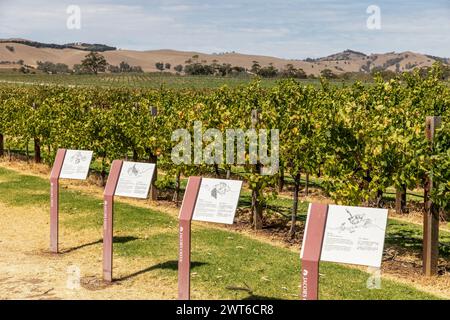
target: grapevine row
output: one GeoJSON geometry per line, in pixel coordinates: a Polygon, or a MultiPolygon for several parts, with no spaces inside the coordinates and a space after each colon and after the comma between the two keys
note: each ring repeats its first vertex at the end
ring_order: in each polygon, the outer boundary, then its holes
{"type": "Polygon", "coordinates": [[[258,81],[238,88],[223,87],[215,90],[147,90],[91,88],[55,86],[19,86],[1,85],[0,90],[0,153],[5,147],[25,150],[31,140],[35,142],[36,150],[46,150],[44,160],[51,163],[57,148],[92,149],[104,178],[112,159],[128,157],[155,162],[166,174],[158,176],[157,185],[176,184],[179,190],[179,178],[183,175],[214,173],[220,174],[220,170],[238,170],[253,192],[254,223],[258,223],[268,197],[282,187],[288,175],[294,183],[294,223],[296,214],[301,173],[320,177],[325,192],[337,202],[348,204],[380,204],[384,192],[392,185],[403,194],[409,189],[423,186],[425,176],[432,173],[434,186],[431,199],[445,211],[450,208],[450,130],[449,119],[450,91],[448,85],[440,80],[441,70],[436,65],[424,79],[419,73],[405,74],[387,82],[377,77],[371,85],[356,83],[343,87],[332,86],[323,81],[321,88],[303,85],[293,80],[282,80],[271,88],[262,88],[258,81]],[[233,128],[278,129],[280,133],[280,169],[278,175],[263,176],[257,167],[247,164],[237,167],[206,165],[174,165],[171,159],[171,151],[176,143],[171,138],[173,130],[183,128],[192,131],[194,121],[202,121],[203,129],[216,128],[225,134],[226,129],[233,128]],[[425,116],[441,116],[443,120],[432,146],[424,137],[425,116]],[[252,122],[252,113],[257,110],[258,122],[252,122]]]}

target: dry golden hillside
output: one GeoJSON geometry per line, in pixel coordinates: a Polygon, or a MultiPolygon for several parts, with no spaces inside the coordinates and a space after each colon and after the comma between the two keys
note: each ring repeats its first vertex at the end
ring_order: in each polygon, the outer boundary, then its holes
{"type": "MultiPolygon", "coordinates": [[[[134,66],[141,66],[145,72],[157,71],[155,63],[159,62],[170,63],[173,67],[179,64],[183,65],[194,56],[198,55],[197,61],[207,63],[216,62],[220,64],[225,63],[250,69],[255,60],[262,66],[266,66],[272,63],[277,69],[283,69],[287,64],[291,64],[295,67],[303,69],[307,74],[319,75],[322,70],[331,69],[334,73],[339,74],[346,72],[357,72],[370,70],[377,67],[393,71],[404,71],[419,67],[431,66],[437,59],[425,55],[411,52],[376,54],[367,55],[349,50],[323,58],[305,61],[301,60],[290,60],[266,56],[239,54],[240,53],[209,54],[170,50],[137,51],[129,50],[113,50],[102,52],[109,64],[116,65],[123,61],[134,66]]],[[[88,52],[72,48],[57,49],[53,48],[39,48],[15,42],[0,42],[0,49],[0,68],[11,68],[19,66],[13,63],[22,60],[27,65],[36,67],[38,61],[47,61],[66,64],[71,68],[80,62],[88,52]]]]}

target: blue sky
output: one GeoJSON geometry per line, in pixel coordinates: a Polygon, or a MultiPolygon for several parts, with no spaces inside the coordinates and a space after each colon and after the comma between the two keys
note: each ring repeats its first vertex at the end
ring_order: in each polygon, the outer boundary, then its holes
{"type": "Polygon", "coordinates": [[[52,43],[85,42],[104,43],[122,48],[139,50],[170,49],[197,51],[209,53],[231,51],[291,58],[319,57],[347,49],[351,49],[368,53],[382,53],[392,51],[413,51],[446,57],[450,57],[450,0],[397,0],[393,1],[359,0],[336,1],[326,0],[295,1],[279,0],[229,0],[225,1],[199,0],[126,1],[118,0],[49,0],[45,1],[21,0],[0,0],[0,38],[17,37],[52,43]],[[69,30],[66,26],[68,15],[65,11],[69,5],[78,5],[81,10],[81,30],[69,30]],[[372,4],[381,8],[381,30],[369,30],[366,25],[369,14],[365,11],[372,4]]]}

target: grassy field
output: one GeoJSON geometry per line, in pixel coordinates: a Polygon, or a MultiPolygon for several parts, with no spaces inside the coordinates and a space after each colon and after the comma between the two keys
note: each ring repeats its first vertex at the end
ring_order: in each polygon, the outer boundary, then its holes
{"type": "MultiPolygon", "coordinates": [[[[299,294],[300,272],[299,252],[257,240],[249,236],[203,224],[193,223],[192,259],[193,263],[192,285],[194,298],[253,299],[297,299],[299,294]],[[250,292],[230,289],[230,287],[251,287],[250,292]]],[[[177,220],[175,216],[166,213],[119,201],[116,206],[114,250],[116,255],[124,261],[130,262],[134,259],[148,259],[149,267],[138,272],[143,282],[148,278],[163,279],[172,283],[177,282],[177,220]]],[[[411,286],[384,279],[380,290],[370,290],[365,287],[369,274],[360,270],[330,263],[321,263],[320,295],[322,299],[436,299],[433,295],[418,290],[411,286]]],[[[39,177],[20,174],[4,168],[0,168],[0,203],[32,220],[30,215],[34,213],[26,208],[37,208],[47,214],[49,206],[49,181],[39,177]]],[[[79,234],[90,230],[97,232],[102,230],[102,199],[68,188],[61,191],[61,228],[67,233],[79,234]]],[[[387,241],[406,247],[419,245],[421,233],[419,226],[390,220],[387,241]]],[[[441,242],[450,243],[450,236],[444,232],[441,236],[441,242]]],[[[123,280],[134,278],[135,274],[123,275],[123,280]]],[[[87,240],[80,237],[78,240],[81,247],[87,240]]],[[[243,193],[243,202],[248,195],[243,193]]],[[[101,264],[91,266],[98,269],[101,264]]],[[[101,246],[100,240],[94,246],[101,246]]]]}

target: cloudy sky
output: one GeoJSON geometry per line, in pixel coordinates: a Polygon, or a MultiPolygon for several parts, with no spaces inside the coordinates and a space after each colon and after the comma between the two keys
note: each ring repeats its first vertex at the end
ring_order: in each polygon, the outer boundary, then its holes
{"type": "Polygon", "coordinates": [[[77,42],[104,43],[122,48],[139,50],[166,49],[193,50],[207,53],[233,51],[244,53],[269,55],[287,58],[319,57],[347,49],[371,53],[395,51],[412,51],[446,57],[450,57],[450,0],[368,0],[308,0],[222,0],[146,0],[44,0],[40,1],[26,0],[0,0],[0,38],[18,37],[44,42],[60,43],[77,42]],[[381,30],[370,30],[367,26],[367,7],[377,5],[381,11],[381,30]],[[81,29],[67,29],[68,5],[78,5],[81,11],[81,29]]]}

